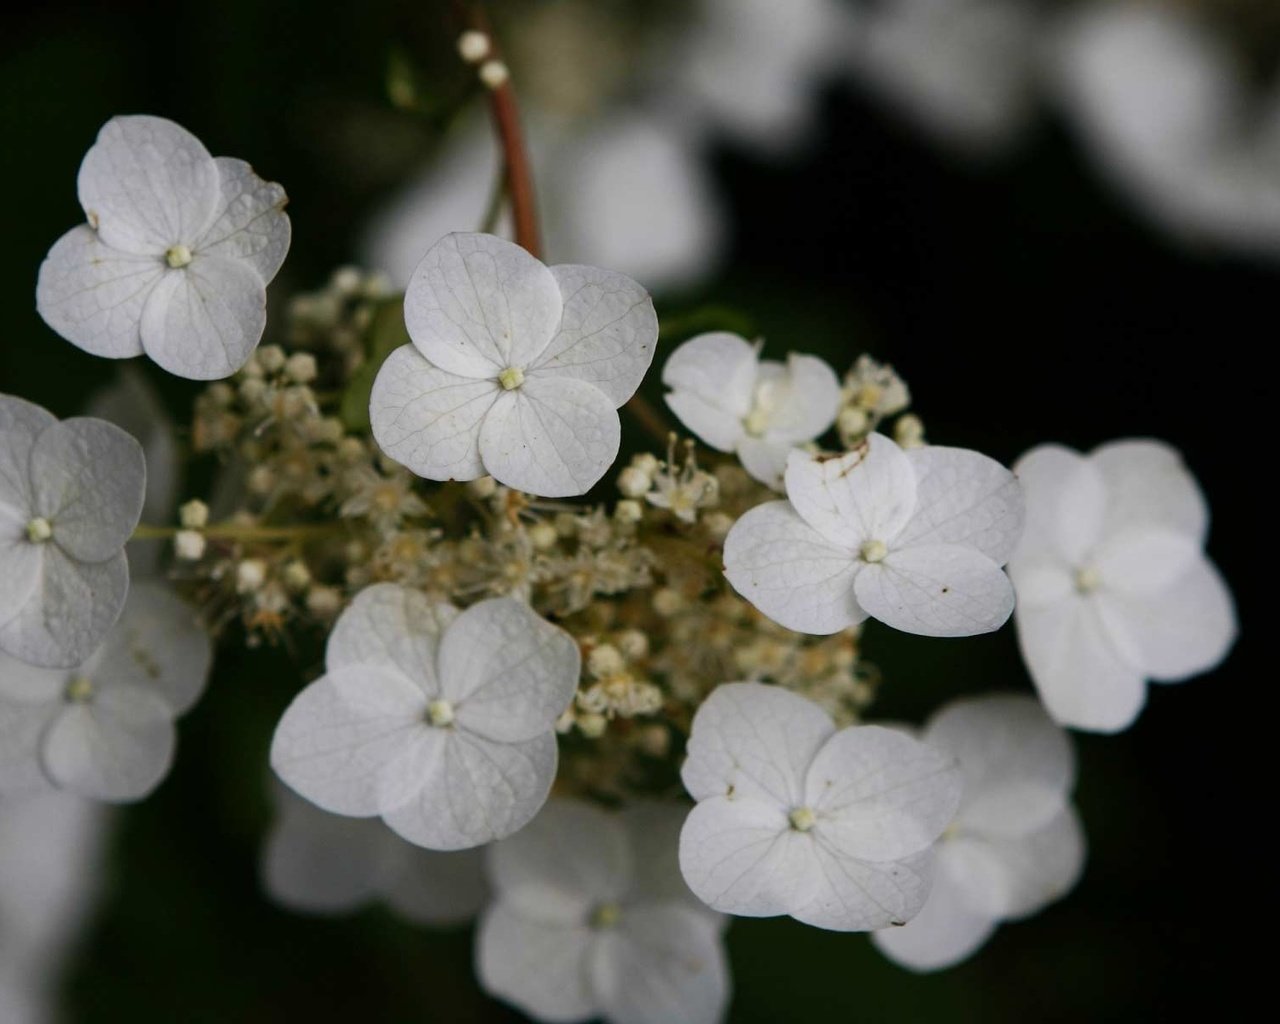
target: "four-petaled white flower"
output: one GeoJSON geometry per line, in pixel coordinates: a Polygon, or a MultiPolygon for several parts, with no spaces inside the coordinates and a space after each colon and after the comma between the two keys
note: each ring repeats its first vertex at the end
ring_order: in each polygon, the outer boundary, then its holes
{"type": "Polygon", "coordinates": [[[789,629],[816,634],[831,634],[870,617],[907,632],[933,636],[962,636],[992,631],[1004,623],[1013,609],[1013,587],[1000,569],[1018,541],[1025,512],[1015,476],[992,459],[970,450],[934,446],[904,451],[884,435],[873,434],[856,449],[838,457],[812,457],[798,450],[789,456],[785,477],[788,501],[770,502],[750,510],[731,528],[724,545],[725,572],[733,587],[762,612],[789,629]]]}
{"type": "Polygon", "coordinates": [[[710,1024],[722,1018],[730,983],[721,938],[724,919],[701,906],[681,880],[676,853],[684,807],[642,802],[615,814],[578,801],[551,800],[527,828],[488,850],[488,866],[497,897],[482,918],[476,941],[477,971],[485,989],[541,1021],[572,1022],[599,1018],[611,1024],[710,1024]]]}
{"type": "Polygon", "coordinates": [[[283,210],[287,198],[281,186],[261,180],[244,160],[212,157],[198,139],[174,122],[151,116],[119,116],[106,123],[82,162],[76,187],[89,223],[75,227],[55,243],[40,269],[36,303],[41,316],[58,333],[91,354],[115,359],[145,354],[174,375],[201,380],[227,377],[243,366],[261,338],[265,324],[265,290],[285,258],[290,242],[290,222],[283,210]]]}
{"type": "Polygon", "coordinates": [[[632,396],[653,359],[658,322],[649,295],[631,279],[609,271],[574,265],[547,267],[516,245],[486,234],[449,234],[428,251],[410,281],[404,302],[406,324],[413,343],[392,352],[378,373],[369,404],[373,433],[382,450],[420,476],[440,480],[471,480],[487,474],[511,487],[551,498],[583,494],[600,479],[617,455],[621,429],[616,410],[632,396]]]}
{"type": "Polygon", "coordinates": [[[545,802],[559,760],[553,725],[575,694],[580,671],[579,649],[568,634],[537,616],[527,605],[510,598],[490,599],[462,611],[395,584],[377,584],[362,591],[335,624],[327,645],[327,673],[296,696],[277,727],[271,750],[271,765],[289,787],[326,810],[355,817],[380,816],[395,831],[415,844],[438,850],[464,849],[505,837],[525,825],[545,802]]]}
{"type": "Polygon", "coordinates": [[[37,668],[0,655],[0,792],[31,792],[56,788],[106,802],[128,802],[147,796],[167,774],[172,761],[175,738],[174,720],[194,704],[204,687],[212,656],[210,638],[197,621],[194,612],[167,587],[151,581],[134,585],[120,619],[101,646],[81,665],[69,671],[37,668]]]}
{"type": "Polygon", "coordinates": [[[69,667],[79,664],[99,645],[121,612],[128,589],[129,572],[124,547],[139,519],[144,498],[146,473],[140,444],[118,427],[98,419],[74,418],[61,422],[42,408],[18,398],[0,395],[0,594],[0,650],[31,664],[49,667],[69,667]]]}
{"type": "Polygon", "coordinates": [[[261,872],[265,889],[278,903],[296,911],[320,914],[343,914],[380,901],[411,922],[428,926],[466,923],[482,909],[489,894],[480,850],[442,852],[423,849],[406,841],[376,818],[353,818],[330,813],[276,785],[277,817],[263,849],[261,872]]]}
{"type": "Polygon", "coordinates": [[[782,490],[787,458],[792,449],[821,435],[834,423],[840,403],[840,384],[833,370],[818,357],[791,353],[786,363],[759,360],[760,348],[731,333],[714,332],[696,336],[683,344],[668,359],[663,370],[663,383],[671,389],[665,400],[684,425],[710,446],[723,452],[735,452],[750,476],[776,490],[782,490]]]}
{"type": "Polygon", "coordinates": [[[1027,531],[1008,566],[1018,594],[1017,631],[1024,659],[1049,713],[1060,723],[1077,728],[1111,733],[1130,726],[1146,702],[1146,681],[1178,682],[1215,666],[1228,652],[1237,632],[1233,599],[1224,581],[1202,550],[1208,526],[1208,508],[1197,484],[1174,449],[1152,440],[1122,440],[1103,445],[1087,456],[1059,446],[1044,445],[1025,454],[1014,467],[1027,497],[1027,531]]]}
{"type": "Polygon", "coordinates": [[[1077,815],[1069,800],[1076,769],[1067,735],[1049,719],[1034,699],[1018,695],[992,695],[958,700],[935,713],[922,734],[923,743],[958,761],[963,781],[963,796],[955,819],[935,848],[934,882],[925,906],[906,926],[876,932],[872,939],[888,957],[921,972],[949,967],[969,957],[988,939],[1000,921],[1027,917],[1065,894],[1077,882],[1084,864],[1085,842],[1077,815]]]}
{"type": "Polygon", "coordinates": [[[695,714],[682,776],[686,789],[699,802],[685,822],[680,841],[680,866],[690,888],[712,908],[737,915],[763,917],[787,914],[809,925],[840,931],[872,930],[908,921],[921,909],[928,894],[932,864],[931,846],[953,818],[960,799],[960,775],[953,761],[900,732],[872,725],[837,730],[828,713],[805,698],[777,687],[756,683],[732,683],[719,686],[695,714]]]}

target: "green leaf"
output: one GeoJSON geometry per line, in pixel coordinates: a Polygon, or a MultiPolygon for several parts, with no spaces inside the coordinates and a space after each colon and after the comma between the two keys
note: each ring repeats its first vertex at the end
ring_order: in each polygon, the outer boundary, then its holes
{"type": "Polygon", "coordinates": [[[383,363],[390,353],[410,341],[404,322],[402,297],[397,297],[382,304],[375,314],[366,336],[367,358],[350,380],[341,400],[340,417],[349,431],[365,433],[370,432],[369,402],[374,380],[383,363]]]}

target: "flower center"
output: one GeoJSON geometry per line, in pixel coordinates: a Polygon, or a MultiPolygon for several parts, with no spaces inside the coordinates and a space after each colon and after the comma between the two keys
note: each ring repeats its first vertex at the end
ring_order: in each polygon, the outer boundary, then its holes
{"type": "Polygon", "coordinates": [[[522,368],[514,366],[509,366],[500,373],[498,377],[498,381],[505,390],[513,390],[521,386],[525,380],[525,375],[522,368]]]}
{"type": "Polygon", "coordinates": [[[45,517],[37,517],[30,520],[26,526],[26,535],[31,543],[42,543],[50,539],[52,535],[52,526],[45,517]]]}
{"type": "Polygon", "coordinates": [[[1102,581],[1100,571],[1094,566],[1085,566],[1076,570],[1074,577],[1074,582],[1077,592],[1081,594],[1088,594],[1094,591],[1100,586],[1102,581]]]}
{"type": "Polygon", "coordinates": [[[454,707],[450,701],[442,699],[432,701],[428,706],[426,718],[431,725],[437,727],[448,727],[453,723],[455,718],[454,707]]]}
{"type": "Polygon", "coordinates": [[[860,551],[860,556],[863,561],[870,563],[877,563],[883,560],[886,556],[888,552],[887,545],[882,541],[877,539],[873,539],[864,542],[861,546],[860,551]]]}
{"type": "Polygon", "coordinates": [[[614,903],[604,903],[596,906],[591,913],[590,922],[593,928],[607,928],[615,926],[620,920],[622,913],[621,907],[614,903]]]}
{"type": "Polygon", "coordinates": [[[744,421],[744,428],[749,435],[756,437],[761,436],[769,427],[779,403],[779,390],[775,382],[767,381],[759,384],[753,397],[753,405],[744,421]]]}
{"type": "Polygon", "coordinates": [[[797,831],[806,832],[812,829],[816,823],[817,819],[812,809],[803,806],[790,811],[789,820],[792,828],[797,831]]]}
{"type": "Polygon", "coordinates": [[[165,260],[168,266],[173,269],[180,269],[189,265],[192,261],[192,253],[186,245],[178,244],[169,248],[165,254],[165,260]]]}
{"type": "Polygon", "coordinates": [[[81,704],[87,703],[93,698],[94,688],[92,682],[87,676],[79,675],[70,678],[65,691],[65,698],[67,702],[81,704]]]}

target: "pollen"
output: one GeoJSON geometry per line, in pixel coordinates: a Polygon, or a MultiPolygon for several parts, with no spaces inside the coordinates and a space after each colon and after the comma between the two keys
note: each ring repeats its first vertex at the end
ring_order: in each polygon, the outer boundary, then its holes
{"type": "Polygon", "coordinates": [[[525,375],[522,368],[514,366],[509,366],[500,373],[498,377],[498,381],[504,389],[509,391],[520,387],[525,382],[525,375]]]}
{"type": "Polygon", "coordinates": [[[432,726],[443,728],[451,725],[455,719],[454,707],[450,701],[442,699],[433,700],[428,706],[426,718],[432,726]]]}
{"type": "Polygon", "coordinates": [[[862,560],[869,563],[877,563],[883,560],[886,556],[888,552],[887,546],[883,541],[876,539],[866,541],[862,544],[859,552],[862,560]]]}
{"type": "Polygon", "coordinates": [[[607,928],[615,926],[621,920],[622,912],[620,906],[615,903],[605,903],[597,906],[593,909],[591,916],[591,925],[595,928],[607,928]]]}
{"type": "Polygon", "coordinates": [[[87,676],[78,675],[70,678],[65,691],[65,699],[70,703],[84,704],[91,700],[94,692],[93,684],[87,676]]]}
{"type": "Polygon", "coordinates": [[[50,539],[52,535],[52,526],[45,517],[37,517],[30,520],[26,526],[26,535],[31,543],[42,543],[50,539]]]}
{"type": "Polygon", "coordinates": [[[1074,577],[1075,589],[1081,594],[1088,594],[1098,589],[1102,582],[1101,575],[1097,568],[1092,566],[1085,566],[1076,570],[1074,577]]]}
{"type": "Polygon", "coordinates": [[[807,807],[800,807],[790,811],[789,820],[792,828],[797,831],[806,832],[812,829],[816,823],[817,818],[813,810],[807,807]]]}
{"type": "Polygon", "coordinates": [[[192,261],[192,253],[186,245],[178,244],[169,248],[165,254],[165,260],[168,266],[173,269],[180,269],[189,265],[192,261]]]}

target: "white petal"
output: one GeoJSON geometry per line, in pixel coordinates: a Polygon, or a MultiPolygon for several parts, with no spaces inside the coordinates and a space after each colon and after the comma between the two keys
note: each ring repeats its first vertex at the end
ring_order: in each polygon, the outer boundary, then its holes
{"type": "Polygon", "coordinates": [[[34,668],[0,653],[0,793],[7,797],[41,792],[52,788],[39,762],[40,741],[49,723],[60,709],[65,672],[34,668]]]}
{"type": "Polygon", "coordinates": [[[851,551],[831,544],[800,517],[788,502],[778,500],[755,507],[735,522],[724,542],[725,575],[736,590],[762,612],[788,629],[817,634],[832,634],[864,620],[866,615],[854,596],[854,581],[861,566],[851,551]]]}
{"type": "Polygon", "coordinates": [[[1013,471],[1022,485],[1025,504],[1026,523],[1023,540],[1013,558],[1044,558],[1050,555],[1072,565],[1078,565],[1101,536],[1107,501],[1106,484],[1098,467],[1075,451],[1058,445],[1041,445],[1024,454],[1014,465],[1013,471]]]}
{"type": "Polygon", "coordinates": [[[832,543],[856,552],[864,542],[876,539],[886,544],[899,534],[910,518],[916,503],[915,473],[904,452],[889,438],[874,432],[856,449],[837,457],[813,456],[800,451],[793,452],[789,458],[785,478],[788,497],[802,518],[832,543]]]}
{"type": "Polygon", "coordinates": [[[600,931],[590,956],[593,987],[604,1017],[611,1024],[666,1024],[677,1021],[687,1024],[714,1024],[723,1017],[729,990],[728,966],[717,929],[705,918],[686,906],[625,907],[616,926],[600,931]]]}
{"type": "Polygon", "coordinates": [[[382,815],[389,826],[411,842],[436,850],[452,850],[478,846],[510,835],[528,823],[543,805],[556,772],[557,748],[555,737],[550,732],[521,743],[497,743],[455,728],[445,744],[443,757],[434,774],[424,778],[421,791],[415,799],[382,815]]]}
{"type": "Polygon", "coordinates": [[[953,819],[961,797],[961,775],[953,759],[898,731],[876,726],[848,727],[827,740],[812,762],[806,777],[803,804],[816,814],[815,834],[832,855],[877,861],[901,860],[929,847],[953,819]]]}
{"type": "Polygon", "coordinates": [[[830,716],[817,704],[780,687],[758,683],[730,683],[719,685],[698,709],[692,725],[681,781],[696,801],[715,796],[763,801],[787,813],[804,803],[806,774],[814,757],[835,730],[830,716]]]}
{"type": "Polygon", "coordinates": [[[370,585],[360,591],[335,623],[326,646],[326,666],[332,672],[345,668],[358,669],[363,667],[392,669],[419,687],[427,696],[436,696],[441,692],[436,670],[440,635],[458,615],[457,608],[442,602],[433,602],[420,591],[389,583],[370,585]]]}
{"type": "Polygon", "coordinates": [[[666,404],[675,414],[683,426],[712,448],[726,452],[734,451],[746,434],[740,417],[690,391],[676,390],[665,394],[666,404]]]}
{"type": "Polygon", "coordinates": [[[593,994],[588,971],[588,957],[594,934],[584,923],[569,924],[528,918],[500,901],[490,907],[482,916],[476,939],[476,968],[481,985],[487,993],[512,1004],[539,1021],[565,1022],[588,1021],[601,1011],[593,994]]]}
{"type": "Polygon", "coordinates": [[[1023,658],[1047,711],[1058,722],[1069,727],[1104,732],[1118,732],[1132,723],[1145,703],[1146,691],[1142,673],[1125,661],[1100,619],[1097,603],[1074,593],[1057,604],[1041,608],[1019,608],[1016,625],[1023,658]]]}
{"type": "Polygon", "coordinates": [[[906,922],[917,914],[927,898],[932,876],[933,856],[930,850],[904,860],[876,862],[862,860],[848,856],[819,836],[815,846],[815,867],[819,881],[815,894],[806,904],[792,912],[796,919],[816,927],[839,931],[870,931],[906,922]]]}
{"type": "Polygon", "coordinates": [[[144,305],[165,270],[164,262],[153,254],[140,256],[106,246],[96,231],[82,224],[63,235],[50,250],[39,270],[36,294],[38,313],[53,330],[91,355],[109,358],[128,358],[143,354],[140,327],[144,305]]]}
{"type": "Polygon", "coordinates": [[[1099,575],[1101,582],[1100,592],[1135,597],[1157,594],[1166,590],[1201,557],[1199,543],[1185,534],[1166,528],[1156,527],[1128,530],[1108,538],[1099,546],[1089,564],[1099,575]]]}
{"type": "MultiPolygon", "coordinates": [[[[758,348],[739,336],[726,332],[711,332],[696,336],[681,344],[668,358],[663,369],[662,382],[676,394],[687,393],[738,421],[748,414],[752,405],[758,370],[758,348]]],[[[719,447],[711,438],[703,438],[714,446],[719,447]]],[[[697,427],[686,421],[686,425],[697,432],[697,427]]]]}
{"type": "Polygon", "coordinates": [[[14,515],[23,516],[29,515],[33,500],[29,477],[29,464],[30,452],[40,434],[59,421],[49,413],[35,404],[13,396],[0,394],[0,509],[9,508],[14,515]]]}
{"type": "Polygon", "coordinates": [[[134,253],[161,256],[174,244],[192,245],[209,222],[218,201],[218,172],[213,159],[200,141],[182,127],[169,120],[151,116],[117,116],[106,123],[82,162],[77,183],[80,203],[107,245],[134,253]]]}
{"type": "Polygon", "coordinates": [[[993,459],[974,451],[956,448],[929,446],[906,452],[916,474],[917,502],[911,521],[897,539],[897,547],[928,543],[957,544],[974,547],[1000,566],[1007,562],[1021,537],[1025,514],[1021,485],[1011,472],[993,459]]]}
{"type": "Polygon", "coordinates": [[[128,566],[123,550],[104,562],[86,563],[71,560],[54,544],[46,544],[42,553],[41,573],[29,597],[20,610],[0,627],[0,649],[31,664],[47,667],[70,667],[80,664],[97,648],[116,621],[124,605],[129,586],[128,566]]]}
{"type": "Polygon", "coordinates": [[[265,285],[274,278],[286,256],[291,239],[291,223],[283,208],[288,200],[281,185],[260,179],[246,161],[221,157],[215,160],[219,179],[219,199],[210,223],[192,249],[203,254],[246,262],[255,269],[265,285]]]}
{"type": "Polygon", "coordinates": [[[562,303],[560,289],[551,271],[518,245],[486,234],[453,233],[445,236],[426,253],[409,282],[404,301],[406,327],[416,347],[430,362],[444,370],[466,377],[494,379],[507,367],[528,368],[546,348],[561,321],[562,303]]]}
{"type": "Polygon", "coordinates": [[[502,484],[547,498],[583,495],[601,478],[617,456],[620,440],[620,419],[609,399],[595,385],[566,377],[532,377],[514,391],[502,395],[489,411],[480,430],[480,453],[485,469],[502,484]]]}
{"type": "Polygon", "coordinates": [[[744,437],[737,443],[737,453],[742,466],[752,478],[779,492],[785,491],[784,475],[790,453],[794,450],[794,446],[786,442],[772,442],[753,437],[744,437]]]}
{"type": "Polygon", "coordinates": [[[576,642],[568,633],[544,620],[523,603],[511,598],[494,598],[469,607],[447,628],[441,642],[439,658],[442,696],[454,703],[457,724],[472,732],[502,742],[520,742],[549,731],[576,693],[580,669],[580,656],[576,642]]]}
{"type": "Polygon", "coordinates": [[[811,902],[820,883],[812,836],[790,828],[786,809],[750,798],[715,796],[698,803],[687,819],[680,838],[680,866],[686,882],[695,895],[713,909],[740,916],[766,917],[792,913],[811,902]]]}
{"type": "Polygon", "coordinates": [[[483,870],[484,860],[480,850],[445,852],[426,850],[405,841],[380,824],[395,852],[390,871],[384,874],[382,894],[388,905],[404,918],[418,924],[440,926],[464,923],[475,917],[488,901],[489,889],[483,870]]]}
{"type": "Polygon", "coordinates": [[[1075,759],[1067,734],[1050,720],[1037,701],[1024,695],[994,694],[954,701],[932,717],[922,738],[927,744],[953,757],[960,764],[964,795],[957,819],[963,828],[985,834],[1021,836],[1038,829],[1060,812],[1075,781],[1075,759]]]}
{"type": "Polygon", "coordinates": [[[1177,450],[1160,441],[1144,439],[1112,441],[1095,449],[1088,457],[1101,473],[1107,487],[1107,505],[1104,530],[1107,537],[1131,528],[1165,527],[1184,534],[1202,545],[1208,530],[1209,513],[1206,500],[1198,484],[1184,464],[1177,450]]]}
{"type": "Polygon", "coordinates": [[[133,437],[107,421],[88,418],[71,418],[43,431],[30,452],[30,476],[35,496],[35,513],[46,518],[53,527],[52,542],[77,561],[102,562],[120,553],[139,520],[145,493],[145,466],[141,447],[133,437]]]}
{"type": "Polygon", "coordinates": [[[10,620],[31,598],[41,574],[42,550],[40,546],[31,542],[26,532],[29,515],[10,506],[0,503],[0,571],[5,583],[0,589],[0,626],[10,620]]]}
{"type": "Polygon", "coordinates": [[[966,902],[961,887],[951,876],[944,856],[939,854],[930,891],[923,908],[904,925],[876,931],[871,939],[883,954],[901,966],[920,972],[940,970],[962,962],[979,949],[995,931],[997,922],[993,916],[976,909],[966,902]]]}
{"type": "Polygon", "coordinates": [[[153,290],[144,308],[141,325],[142,344],[148,356],[169,372],[192,380],[210,380],[228,377],[244,365],[262,337],[265,324],[265,285],[255,269],[247,263],[212,255],[199,255],[183,269],[167,271],[153,290]]]}
{"type": "Polygon", "coordinates": [[[968,636],[997,630],[1009,617],[1014,607],[1014,590],[1007,576],[986,556],[974,549],[954,545],[934,544],[893,551],[881,562],[865,566],[855,581],[855,596],[867,614],[897,629],[926,636],[968,636]]]}
{"type": "Polygon", "coordinates": [[[563,265],[550,268],[562,294],[563,312],[557,333],[532,365],[536,375],[569,376],[595,384],[618,408],[625,403],[635,392],[653,360],[658,334],[657,317],[648,293],[635,282],[621,274],[585,266],[563,265]]]}
{"type": "Polygon", "coordinates": [[[689,890],[680,872],[678,854],[680,833],[689,810],[688,805],[681,803],[643,800],[625,806],[621,816],[629,838],[632,852],[632,875],[628,897],[630,902],[681,902],[695,909],[719,928],[724,926],[724,917],[709,911],[689,890]]]}
{"type": "Polygon", "coordinates": [[[127,684],[96,689],[90,702],[67,704],[49,727],[42,744],[42,763],[46,773],[58,786],[84,796],[111,802],[133,801],[148,795],[166,775],[172,762],[175,733],[171,711],[160,697],[127,684]]]}
{"type": "Polygon", "coordinates": [[[761,364],[760,387],[768,387],[771,368],[775,366],[782,373],[775,385],[769,417],[764,439],[771,442],[791,444],[813,440],[825,432],[834,422],[840,406],[840,385],[835,373],[825,361],[815,356],[790,353],[785,366],[768,362],[761,364]]]}
{"type": "Polygon", "coordinates": [[[411,345],[405,345],[392,352],[378,372],[371,395],[370,414],[373,436],[386,453],[421,477],[439,480],[471,480],[485,474],[479,451],[480,425],[501,392],[494,380],[463,378],[435,367],[411,345]]]}

